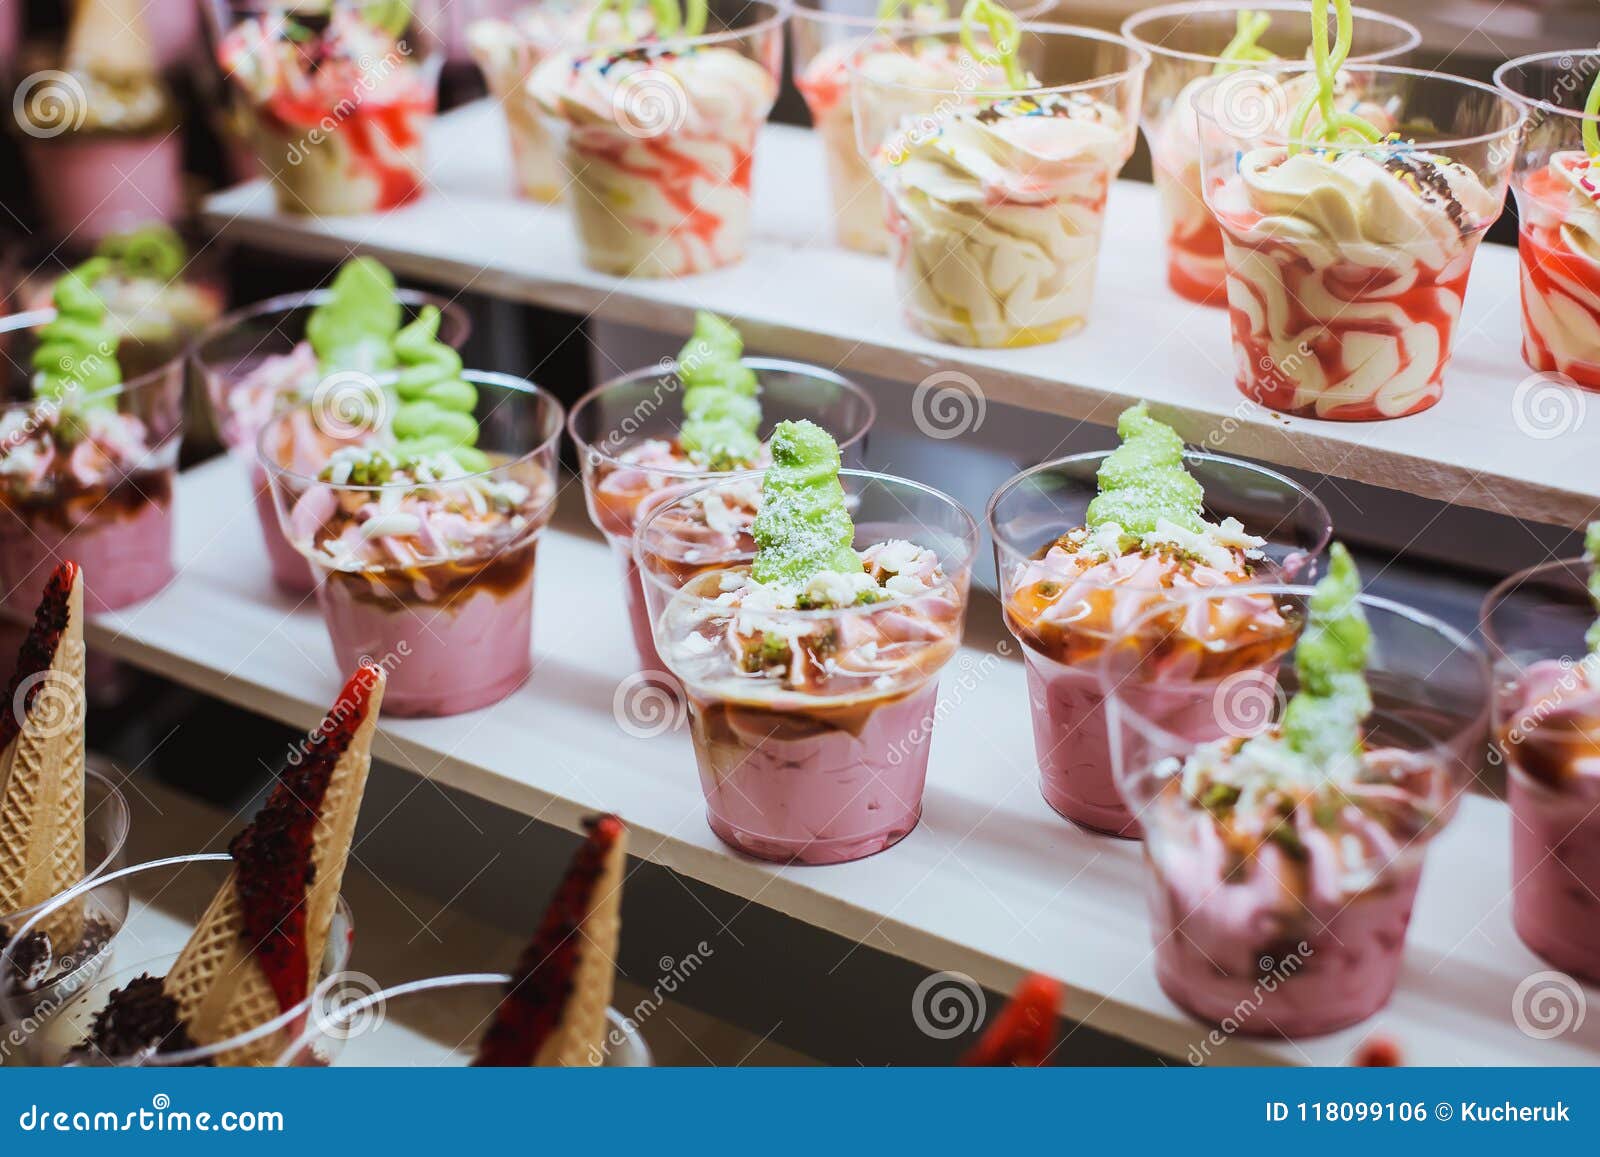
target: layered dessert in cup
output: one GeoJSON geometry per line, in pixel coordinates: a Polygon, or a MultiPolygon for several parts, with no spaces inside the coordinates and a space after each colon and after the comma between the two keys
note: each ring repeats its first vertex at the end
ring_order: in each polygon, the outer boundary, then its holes
{"type": "Polygon", "coordinates": [[[652,1058],[635,1024],[611,1008],[620,932],[620,905],[626,861],[624,824],[612,814],[586,820],[587,834],[512,974],[487,973],[430,978],[364,996],[317,1017],[278,1061],[283,1066],[323,1067],[334,1064],[422,1067],[647,1067],[652,1058]]]}
{"type": "Polygon", "coordinates": [[[442,55],[435,31],[441,19],[437,0],[329,0],[314,4],[257,0],[220,0],[210,8],[219,19],[218,58],[224,75],[238,99],[259,164],[274,186],[279,210],[288,214],[327,216],[380,212],[407,204],[422,194],[425,183],[425,136],[435,114],[442,55]]]}
{"type": "Polygon", "coordinates": [[[256,445],[262,427],[276,414],[305,405],[321,390],[325,399],[352,398],[359,410],[361,393],[371,375],[394,370],[399,361],[394,349],[401,330],[437,314],[436,339],[458,350],[470,333],[470,318],[459,304],[423,291],[396,288],[392,275],[372,258],[357,258],[343,265],[328,288],[274,297],[223,317],[197,338],[189,357],[209,402],[212,421],[224,445],[248,472],[273,581],[287,595],[304,596],[315,590],[315,576],[306,561],[283,537],[256,445]]]}
{"type": "Polygon", "coordinates": [[[960,32],[920,32],[895,39],[895,46],[912,60],[927,58],[929,39],[961,40],[974,65],[947,78],[880,79],[892,71],[882,62],[857,61],[851,87],[861,152],[882,187],[900,298],[909,325],[931,338],[966,346],[1001,348],[1049,343],[1084,326],[1089,313],[1109,185],[1135,146],[1141,85],[1149,54],[1111,34],[1063,25],[1023,25],[991,0],[968,0],[960,32]],[[989,74],[996,65],[1003,75],[997,84],[989,74]]]}
{"type": "Polygon", "coordinates": [[[1521,940],[1553,966],[1592,983],[1600,983],[1600,657],[1600,630],[1594,623],[1600,600],[1600,523],[1589,527],[1584,558],[1553,561],[1509,577],[1488,595],[1480,619],[1494,665],[1496,684],[1494,733],[1506,762],[1512,834],[1513,923],[1521,940]]]}
{"type": "MultiPolygon", "coordinates": [[[[1199,0],[1144,9],[1123,22],[1121,34],[1150,53],[1151,65],[1145,80],[1141,123],[1152,158],[1154,184],[1159,195],[1166,238],[1168,283],[1175,292],[1196,303],[1222,306],[1227,301],[1222,236],[1203,198],[1198,130],[1191,99],[1196,88],[1214,76],[1236,76],[1233,94],[1237,118],[1258,118],[1262,125],[1286,120],[1293,105],[1303,93],[1275,82],[1270,73],[1286,64],[1305,61],[1310,48],[1310,3],[1275,1],[1250,5],[1199,0]]],[[[1352,63],[1403,63],[1420,42],[1420,35],[1410,23],[1373,10],[1352,8],[1352,63]]]]}
{"type": "MultiPolygon", "coordinates": [[[[1329,512],[1315,496],[1277,472],[1235,459],[1186,450],[1175,431],[1151,417],[1141,403],[1119,417],[1120,448],[1049,461],[1008,481],[990,500],[988,515],[1006,624],[1021,646],[1026,668],[1042,795],[1055,811],[1090,830],[1127,837],[1138,836],[1139,822],[1117,789],[1098,663],[1113,637],[1134,620],[1188,593],[1209,588],[1245,589],[1254,583],[1309,579],[1332,533],[1329,512]]],[[[1227,625],[1239,629],[1241,646],[1258,605],[1242,594],[1227,625]]],[[[1206,712],[1193,720],[1195,742],[1225,735],[1206,712]]]]}
{"type": "Polygon", "coordinates": [[[655,509],[638,529],[636,552],[661,658],[684,689],[710,827],[729,846],[762,860],[811,864],[842,863],[881,852],[909,834],[920,818],[929,749],[938,712],[938,675],[959,649],[977,534],[975,522],[953,499],[913,482],[867,472],[839,471],[839,450],[820,426],[784,421],[770,439],[771,464],[762,474],[709,482],[655,509]],[[761,502],[748,539],[730,531],[723,514],[757,484],[761,502]]]}
{"type": "MultiPolygon", "coordinates": [[[[764,466],[770,459],[766,443],[778,421],[808,419],[833,435],[847,465],[860,465],[876,407],[861,388],[830,370],[795,362],[743,356],[743,342],[734,328],[714,315],[701,313],[689,341],[673,363],[637,370],[598,387],[574,405],[568,429],[578,449],[587,508],[596,527],[604,534],[618,562],[633,638],[643,672],[664,673],[634,559],[633,538],[642,516],[652,506],[704,481],[764,466]]],[[[755,515],[748,509],[741,516],[746,526],[755,515]]]]}
{"type": "Polygon", "coordinates": [[[91,614],[120,608],[152,596],[172,579],[172,504],[182,421],[183,362],[176,359],[149,373],[126,379],[118,361],[118,336],[94,287],[105,273],[104,259],[95,259],[63,275],[54,287],[53,309],[0,317],[0,340],[8,344],[7,364],[13,375],[0,395],[0,599],[14,613],[31,614],[58,562],[70,558],[80,563],[88,579],[87,604],[91,614]]]}
{"type": "Polygon", "coordinates": [[[44,224],[53,236],[91,242],[152,219],[173,220],[183,212],[182,147],[176,105],[162,80],[152,38],[145,23],[146,0],[80,0],[74,6],[60,68],[35,72],[22,80],[14,95],[13,108],[44,224]]]}
{"type": "Polygon", "coordinates": [[[1516,139],[1526,114],[1510,97],[1468,80],[1387,66],[1338,67],[1347,44],[1321,45],[1314,86],[1290,115],[1288,129],[1241,124],[1228,99],[1230,77],[1209,80],[1192,97],[1199,116],[1205,198],[1222,230],[1237,386],[1253,403],[1298,416],[1357,421],[1393,418],[1426,410],[1440,399],[1474,253],[1484,232],[1501,213],[1516,139]],[[1342,110],[1334,103],[1340,75],[1398,127],[1387,134],[1368,117],[1342,110]]]}
{"type": "Polygon", "coordinates": [[[621,276],[685,276],[725,266],[743,259],[750,229],[752,167],[757,136],[777,96],[786,6],[766,0],[711,5],[699,0],[680,12],[675,3],[652,4],[653,22],[647,34],[613,32],[611,23],[593,19],[587,44],[563,46],[537,65],[527,83],[535,101],[566,130],[565,159],[583,259],[591,269],[621,276]]]}
{"type": "MultiPolygon", "coordinates": [[[[325,718],[295,750],[256,817],[233,837],[228,854],[175,857],[123,869],[73,888],[22,928],[22,935],[73,906],[92,911],[103,906],[108,888],[135,899],[127,916],[107,943],[101,973],[22,1041],[23,1061],[34,1066],[252,1066],[269,1064],[303,1028],[323,981],[343,970],[349,958],[354,928],[340,891],[370,766],[370,748],[383,692],[383,669],[365,666],[354,674],[325,718]]],[[[0,1011],[15,1019],[15,993],[0,985],[0,1011]]],[[[15,944],[0,954],[0,976],[15,969],[15,944]]]]}
{"type": "Polygon", "coordinates": [[[1203,637],[1187,625],[1226,617],[1235,593],[1193,592],[1183,597],[1182,631],[1152,630],[1153,617],[1134,623],[1108,650],[1104,666],[1112,728],[1141,757],[1118,764],[1119,786],[1143,822],[1157,980],[1171,999],[1199,1019],[1248,1035],[1302,1037],[1332,1032],[1363,1020],[1388,1003],[1401,968],[1406,934],[1428,843],[1447,823],[1481,759],[1492,693],[1488,666],[1477,646],[1451,628],[1404,606],[1362,594],[1349,553],[1335,545],[1326,577],[1314,587],[1270,585],[1253,592],[1278,604],[1279,621],[1263,622],[1259,648],[1235,653],[1240,663],[1222,694],[1200,687],[1194,700],[1183,695],[1188,670],[1215,661],[1203,637]],[[1186,722],[1206,708],[1228,723],[1229,735],[1196,745],[1186,722]],[[1248,686],[1262,708],[1245,721],[1227,700],[1248,686]],[[1125,698],[1116,687],[1156,684],[1169,693],[1158,701],[1125,698]]]}
{"type": "Polygon", "coordinates": [[[526,379],[463,369],[455,352],[437,341],[414,356],[403,345],[396,379],[342,398],[330,395],[270,419],[257,442],[284,537],[310,564],[317,578],[316,594],[340,668],[367,660],[385,666],[391,675],[386,707],[391,715],[444,717],[498,703],[530,675],[537,542],[554,511],[561,406],[526,379]]]}
{"type": "Polygon", "coordinates": [[[1496,86],[1530,106],[1530,118],[1517,146],[1512,186],[1517,200],[1524,359],[1533,370],[1563,374],[1581,387],[1600,390],[1600,158],[1600,51],[1589,49],[1534,54],[1510,61],[1495,70],[1496,86]],[[1596,82],[1586,88],[1574,78],[1593,76],[1596,82]]]}

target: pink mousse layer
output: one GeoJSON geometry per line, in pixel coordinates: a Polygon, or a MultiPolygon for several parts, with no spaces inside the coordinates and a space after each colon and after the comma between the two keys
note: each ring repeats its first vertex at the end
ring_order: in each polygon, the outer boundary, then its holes
{"type": "Polygon", "coordinates": [[[77,561],[84,573],[86,609],[90,614],[119,609],[154,595],[168,584],[175,574],[172,558],[172,518],[169,506],[152,500],[138,506],[135,513],[111,518],[91,518],[68,532],[47,519],[24,524],[13,515],[0,511],[0,576],[6,604],[11,610],[31,615],[55,566],[63,559],[77,561]]]}
{"type": "Polygon", "coordinates": [[[110,234],[156,220],[175,220],[183,211],[181,134],[161,132],[145,136],[74,134],[24,142],[25,154],[41,196],[37,199],[48,230],[54,235],[92,243],[110,234]]]}
{"type": "Polygon", "coordinates": [[[316,577],[308,561],[285,537],[275,506],[269,483],[262,469],[257,465],[252,471],[252,484],[255,494],[255,503],[273,579],[276,585],[285,593],[297,597],[312,593],[317,587],[316,577]]]}
{"type": "Polygon", "coordinates": [[[630,626],[639,660],[641,673],[666,673],[668,670],[655,645],[651,618],[643,589],[643,582],[634,558],[631,539],[610,538],[612,549],[619,563],[630,626]]]}

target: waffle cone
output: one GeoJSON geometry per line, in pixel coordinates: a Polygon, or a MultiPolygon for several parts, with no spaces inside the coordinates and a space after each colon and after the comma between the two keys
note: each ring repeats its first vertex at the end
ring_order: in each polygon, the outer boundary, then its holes
{"type": "Polygon", "coordinates": [[[77,0],[67,42],[66,63],[71,70],[95,75],[122,78],[152,76],[159,70],[142,12],[148,0],[77,0]]]}
{"type": "Polygon", "coordinates": [[[557,1027],[538,1052],[534,1064],[541,1066],[594,1066],[604,1061],[608,1009],[612,1001],[621,923],[621,903],[625,864],[625,836],[619,836],[607,853],[602,871],[591,893],[592,903],[574,934],[580,938],[580,956],[568,1000],[557,1027]]]}
{"type": "MultiPolygon", "coordinates": [[[[192,1039],[199,1045],[211,1045],[243,1035],[282,1015],[279,1000],[244,933],[245,915],[232,871],[163,982],[164,991],[173,999],[192,1039]]],[[[370,766],[370,749],[385,683],[380,670],[365,715],[335,767],[324,795],[312,842],[313,882],[307,894],[306,938],[309,967],[308,990],[315,986],[342,884],[370,766]]],[[[285,1048],[287,1029],[218,1055],[219,1066],[267,1064],[285,1048]]]]}
{"type": "MultiPolygon", "coordinates": [[[[45,902],[78,884],[85,875],[85,651],[82,633],[83,589],[81,573],[75,574],[67,598],[67,620],[49,667],[31,678],[33,699],[17,735],[0,754],[0,915],[19,912],[45,902]]],[[[71,951],[80,943],[83,927],[83,906],[78,902],[58,910],[38,926],[58,953],[71,951]]]]}

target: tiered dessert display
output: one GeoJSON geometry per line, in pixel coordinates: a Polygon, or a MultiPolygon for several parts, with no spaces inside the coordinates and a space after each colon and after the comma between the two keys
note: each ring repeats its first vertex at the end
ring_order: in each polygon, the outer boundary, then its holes
{"type": "MultiPolygon", "coordinates": [[[[354,932],[339,893],[370,765],[370,746],[383,694],[384,673],[367,665],[354,674],[323,722],[291,756],[263,809],[230,843],[231,856],[186,857],[140,865],[79,886],[42,911],[20,931],[23,938],[77,905],[94,906],[106,886],[129,887],[144,899],[137,928],[131,921],[108,945],[112,959],[98,979],[25,1039],[25,1058],[33,1064],[103,1066],[257,1065],[271,1062],[301,1028],[320,979],[343,968],[354,932]],[[222,877],[208,902],[195,886],[222,877]]],[[[14,968],[14,947],[0,955],[0,976],[14,968]]],[[[0,1010],[14,1015],[10,994],[0,988],[0,1010]]]]}
{"type": "Polygon", "coordinates": [[[968,59],[962,64],[952,31],[924,30],[891,42],[904,59],[892,67],[879,50],[857,60],[851,86],[861,151],[884,189],[899,291],[908,323],[930,337],[966,346],[1007,347],[1049,343],[1084,326],[1090,308],[1108,187],[1134,147],[1142,81],[1149,55],[1117,37],[1089,29],[1050,25],[1019,26],[1016,17],[990,0],[968,0],[958,37],[968,59]],[[933,42],[943,42],[957,64],[937,76],[926,75],[933,42]],[[1038,57],[1032,72],[1022,62],[1038,57]]]}
{"type": "Polygon", "coordinates": [[[57,562],[70,557],[82,564],[88,582],[87,601],[90,612],[121,608],[163,589],[172,577],[172,500],[182,420],[182,363],[178,359],[141,376],[125,378],[118,360],[118,335],[95,288],[111,271],[107,259],[94,259],[60,277],[53,294],[54,309],[0,318],[0,341],[7,343],[7,364],[33,371],[25,381],[5,381],[0,403],[0,600],[18,615],[32,612],[57,562]]]}
{"type": "Polygon", "coordinates": [[[318,1019],[280,1058],[280,1065],[327,1066],[343,1056],[346,1042],[359,1033],[374,1063],[395,1063],[402,1047],[408,1064],[424,1067],[494,1066],[641,1067],[651,1064],[649,1051],[632,1023],[610,1008],[616,973],[625,864],[625,828],[618,816],[601,814],[586,821],[587,834],[513,974],[478,974],[440,977],[409,983],[371,995],[318,1019]]]}
{"type": "Polygon", "coordinates": [[[205,387],[217,433],[248,471],[273,580],[284,593],[302,597],[315,589],[315,578],[307,562],[283,537],[257,450],[259,432],[274,415],[311,403],[345,424],[360,423],[362,409],[376,387],[376,375],[395,372],[398,361],[395,345],[403,326],[420,322],[437,328],[437,340],[458,349],[467,339],[471,322],[459,304],[419,291],[397,289],[391,272],[371,258],[355,258],[343,265],[327,289],[269,299],[224,317],[196,340],[191,357],[198,377],[205,387]],[[340,407],[354,407],[355,412],[339,419],[340,407]]]}
{"type": "MultiPolygon", "coordinates": [[[[1232,92],[1235,119],[1286,123],[1295,92],[1277,85],[1261,72],[1306,59],[1310,46],[1310,3],[1276,0],[1250,5],[1199,0],[1144,9],[1124,21],[1121,34],[1150,53],[1152,63],[1145,81],[1141,124],[1152,156],[1154,182],[1160,197],[1167,240],[1168,284],[1188,300],[1221,306],[1227,302],[1222,237],[1202,195],[1198,130],[1191,99],[1196,88],[1212,76],[1237,76],[1232,92]]],[[[1352,63],[1403,63],[1422,38],[1411,24],[1379,12],[1354,7],[1351,11],[1352,63]]]]}
{"type": "Polygon", "coordinates": [[[440,22],[437,0],[333,0],[313,5],[286,4],[272,0],[219,0],[206,8],[219,16],[218,51],[221,68],[235,93],[262,170],[273,181],[280,212],[317,216],[378,212],[406,204],[421,194],[425,181],[425,135],[435,113],[442,55],[435,31],[440,22]]]}
{"type": "Polygon", "coordinates": [[[647,510],[699,483],[766,465],[770,458],[765,434],[779,421],[812,420],[834,436],[847,463],[858,466],[875,412],[871,399],[855,384],[821,367],[772,359],[743,357],[743,340],[732,326],[714,315],[699,313],[694,332],[674,363],[632,372],[595,389],[574,406],[568,428],[578,448],[588,510],[619,561],[633,636],[643,672],[664,673],[634,559],[633,542],[636,527],[647,510]]]}
{"type": "MultiPolygon", "coordinates": [[[[1200,126],[1204,194],[1223,234],[1237,384],[1251,401],[1291,414],[1341,420],[1394,418],[1424,410],[1439,400],[1473,257],[1483,234],[1500,213],[1525,111],[1496,90],[1461,78],[1384,66],[1345,67],[1353,27],[1347,0],[1336,0],[1337,34],[1329,44],[1325,0],[1312,0],[1313,82],[1284,125],[1242,114],[1236,79],[1216,77],[1193,93],[1200,126]],[[1355,97],[1383,111],[1384,126],[1347,109],[1355,97]]],[[[1303,81],[1282,74],[1290,88],[1303,81]]]]}
{"type": "Polygon", "coordinates": [[[1513,920],[1521,940],[1555,967],[1600,984],[1600,627],[1594,620],[1600,598],[1600,522],[1589,526],[1585,558],[1554,561],[1509,577],[1487,596],[1480,619],[1495,662],[1496,690],[1495,734],[1506,760],[1511,818],[1513,920]]]}
{"type": "MultiPolygon", "coordinates": [[[[1099,659],[1119,630],[1157,607],[1170,607],[1177,626],[1182,595],[1212,587],[1232,589],[1247,583],[1309,579],[1333,531],[1327,509],[1313,495],[1283,476],[1239,460],[1187,451],[1175,431],[1151,417],[1142,403],[1119,416],[1120,449],[1051,461],[1013,478],[994,494],[987,511],[1007,625],[1022,646],[1027,671],[1042,794],[1053,809],[1074,822],[1111,835],[1136,836],[1140,827],[1113,782],[1111,746],[1098,670],[1099,659]]],[[[1272,612],[1242,592],[1235,601],[1222,601],[1244,645],[1256,611],[1272,612]]],[[[1206,709],[1189,722],[1195,742],[1223,737],[1223,727],[1206,709]]],[[[1189,673],[1196,683],[1228,674],[1189,673]]]]}
{"type": "Polygon", "coordinates": [[[765,0],[719,5],[710,13],[705,1],[651,3],[651,20],[631,23],[632,0],[597,5],[585,45],[560,47],[537,66],[526,85],[542,109],[566,128],[565,156],[584,263],[599,271],[624,276],[678,276],[702,272],[742,260],[749,237],[753,156],[757,135],[777,96],[786,6],[765,0]],[[620,9],[617,22],[600,18],[612,5],[620,9]]]}
{"type": "Polygon", "coordinates": [[[1496,86],[1533,106],[1526,131],[1519,140],[1513,184],[1518,204],[1524,358],[1532,369],[1565,374],[1581,387],[1600,388],[1600,70],[1600,51],[1591,49],[1544,53],[1509,61],[1495,71],[1496,86]],[[1573,78],[1593,75],[1597,77],[1587,92],[1573,78]]]}
{"type": "Polygon", "coordinates": [[[1172,1000],[1201,1019],[1250,1035],[1311,1036],[1357,1023],[1388,1003],[1401,966],[1405,937],[1428,843],[1446,824],[1482,756],[1491,688],[1488,667],[1476,646],[1449,627],[1397,604],[1363,595],[1349,554],[1336,544],[1327,575],[1315,588],[1260,585],[1251,594],[1276,610],[1247,629],[1253,644],[1215,651],[1214,640],[1236,640],[1238,593],[1199,592],[1134,623],[1111,643],[1102,667],[1113,731],[1135,758],[1118,760],[1118,785],[1143,824],[1157,977],[1172,1000]],[[1226,737],[1197,745],[1188,722],[1208,708],[1226,725],[1226,737]],[[1221,690],[1189,680],[1198,665],[1232,669],[1221,690]],[[1248,688],[1259,709],[1246,719],[1232,712],[1229,700],[1248,688]]]}
{"type": "Polygon", "coordinates": [[[840,472],[839,449],[825,431],[809,422],[783,422],[773,434],[767,471],[703,485],[659,507],[640,524],[635,550],[661,658],[685,688],[710,826],[728,845],[761,859],[816,864],[845,862],[876,853],[903,839],[918,823],[942,668],[954,657],[961,639],[977,528],[956,501],[916,483],[867,472],[840,472]],[[759,487],[759,511],[747,523],[759,487]]]}

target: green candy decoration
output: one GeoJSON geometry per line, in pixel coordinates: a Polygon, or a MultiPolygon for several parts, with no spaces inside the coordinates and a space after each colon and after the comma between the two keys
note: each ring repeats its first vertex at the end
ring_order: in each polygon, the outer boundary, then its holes
{"type": "MultiPolygon", "coordinates": [[[[1585,538],[1585,553],[1591,569],[1588,585],[1588,590],[1597,610],[1600,610],[1600,520],[1588,526],[1585,538]]],[[[1586,635],[1586,641],[1591,653],[1600,653],[1600,621],[1596,621],[1589,629],[1586,635]]]]}
{"type": "Polygon", "coordinates": [[[1007,8],[994,0],[967,0],[961,15],[960,39],[964,48],[975,59],[986,65],[999,65],[1003,70],[1008,87],[1015,91],[1029,88],[1029,78],[1019,59],[1020,29],[1016,16],[1007,8]],[[976,29],[979,25],[987,32],[990,46],[987,50],[980,46],[976,37],[976,29]]]}
{"type": "Polygon", "coordinates": [[[1334,146],[1340,144],[1371,144],[1383,140],[1384,134],[1378,127],[1356,114],[1339,110],[1336,104],[1336,84],[1339,71],[1349,54],[1353,37],[1353,16],[1349,0],[1332,0],[1335,11],[1335,38],[1330,46],[1327,33],[1327,12],[1329,0],[1311,0],[1312,43],[1311,52],[1317,86],[1307,93],[1294,112],[1289,127],[1289,154],[1297,153],[1306,142],[1319,146],[1334,146]],[[1318,124],[1307,129],[1312,111],[1320,113],[1318,124]]]}
{"type": "Polygon", "coordinates": [[[168,225],[154,224],[139,229],[106,237],[96,248],[96,256],[107,259],[119,275],[131,278],[146,278],[169,283],[180,275],[187,259],[187,251],[179,234],[168,225]]]}
{"type": "Polygon", "coordinates": [[[1275,60],[1274,54],[1259,45],[1259,39],[1270,27],[1271,17],[1267,13],[1241,9],[1237,14],[1235,36],[1219,55],[1219,63],[1213,68],[1213,75],[1225,75],[1253,64],[1275,60]]]}
{"type": "Polygon", "coordinates": [[[97,257],[64,274],[55,285],[52,297],[57,316],[39,329],[39,342],[30,360],[34,372],[32,386],[35,396],[81,413],[94,409],[115,411],[116,401],[105,393],[122,383],[122,372],[116,357],[118,336],[108,323],[106,306],[92,287],[109,272],[109,262],[97,257]]]}
{"type": "Polygon", "coordinates": [[[474,415],[478,395],[473,385],[462,378],[463,361],[457,352],[437,339],[441,316],[438,308],[427,305],[413,322],[400,331],[393,344],[400,368],[394,387],[400,403],[391,422],[399,456],[410,458],[442,453],[451,454],[462,468],[473,474],[490,469],[489,458],[475,447],[479,431],[474,415]]]}
{"type": "Polygon", "coordinates": [[[694,333],[678,356],[678,375],[685,389],[683,405],[684,419],[679,435],[679,447],[715,470],[734,469],[754,462],[760,451],[759,429],[762,411],[756,396],[760,389],[755,373],[742,362],[743,343],[736,329],[724,319],[703,311],[697,313],[694,333]]]}
{"type": "Polygon", "coordinates": [[[1192,532],[1203,533],[1206,527],[1202,518],[1203,488],[1183,465],[1184,442],[1170,426],[1151,417],[1144,402],[1125,410],[1118,418],[1117,431],[1123,443],[1106,457],[1097,474],[1099,493],[1088,507],[1087,522],[1091,530],[1115,522],[1128,534],[1139,538],[1156,530],[1158,522],[1165,520],[1192,532]]]}
{"type": "Polygon", "coordinates": [[[306,335],[325,372],[340,371],[376,372],[395,366],[394,342],[401,326],[402,313],[393,276],[379,261],[363,256],[344,263],[332,281],[330,299],[315,309],[306,324],[306,335]]]}
{"type": "Polygon", "coordinates": [[[853,547],[854,528],[838,477],[841,461],[838,445],[823,429],[808,421],[779,423],[770,440],[772,463],[765,475],[761,508],[752,531],[758,547],[751,574],[760,583],[801,587],[821,572],[860,573],[865,569],[853,547]]]}

